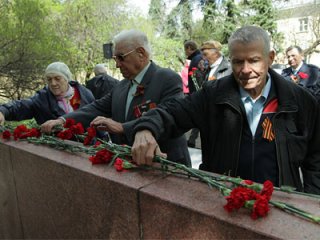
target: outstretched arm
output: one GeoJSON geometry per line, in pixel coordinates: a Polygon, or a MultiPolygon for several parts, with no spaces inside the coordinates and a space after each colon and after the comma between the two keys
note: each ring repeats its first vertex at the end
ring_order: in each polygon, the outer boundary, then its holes
{"type": "Polygon", "coordinates": [[[132,156],[134,161],[139,165],[152,165],[152,162],[155,155],[166,158],[166,154],[162,153],[160,149],[158,144],[152,134],[149,130],[143,130],[136,133],[134,143],[132,147],[132,156]]]}

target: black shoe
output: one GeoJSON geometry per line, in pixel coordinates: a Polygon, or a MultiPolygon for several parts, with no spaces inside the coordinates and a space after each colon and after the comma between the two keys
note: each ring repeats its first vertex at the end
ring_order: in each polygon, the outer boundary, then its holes
{"type": "Polygon", "coordinates": [[[195,143],[191,142],[188,141],[187,145],[189,146],[187,147],[195,148],[195,143]]]}

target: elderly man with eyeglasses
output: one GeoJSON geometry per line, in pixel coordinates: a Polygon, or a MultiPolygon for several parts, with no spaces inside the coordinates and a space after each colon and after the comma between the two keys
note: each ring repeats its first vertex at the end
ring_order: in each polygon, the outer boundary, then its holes
{"type": "MultiPolygon", "coordinates": [[[[50,132],[55,125],[60,125],[64,123],[64,119],[71,118],[82,123],[86,126],[93,126],[100,130],[108,131],[111,135],[113,142],[120,144],[132,144],[132,132],[134,123],[148,110],[172,98],[183,98],[182,81],[179,75],[170,69],[159,67],[151,60],[151,51],[147,37],[144,33],[136,30],[127,30],[120,33],[114,37],[114,59],[116,63],[116,67],[119,68],[124,78],[119,84],[114,87],[111,93],[79,110],[69,114],[64,115],[60,118],[46,122],[42,126],[42,131],[46,132],[50,132]]],[[[171,160],[191,166],[191,162],[187,146],[187,142],[185,136],[176,136],[165,141],[159,141],[159,146],[162,152],[167,153],[167,158],[171,160]]]]}
{"type": "Polygon", "coordinates": [[[221,51],[222,47],[221,43],[217,41],[211,40],[212,41],[207,41],[202,44],[201,46],[201,50],[203,58],[208,61],[209,65],[205,79],[205,81],[207,81],[216,80],[231,74],[232,73],[231,66],[228,60],[223,55],[221,51]]]}

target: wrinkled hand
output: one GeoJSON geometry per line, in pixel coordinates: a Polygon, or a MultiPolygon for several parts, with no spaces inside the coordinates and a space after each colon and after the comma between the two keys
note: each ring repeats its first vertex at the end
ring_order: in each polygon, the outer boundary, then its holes
{"type": "Polygon", "coordinates": [[[91,127],[94,127],[99,130],[106,131],[110,133],[117,134],[122,134],[124,130],[122,124],[111,119],[112,118],[101,117],[103,116],[99,116],[95,118],[90,124],[91,127]]]}
{"type": "Polygon", "coordinates": [[[139,165],[152,165],[152,162],[155,155],[166,158],[166,154],[162,153],[155,139],[152,134],[149,130],[144,130],[136,133],[134,142],[132,148],[132,156],[134,161],[139,165]]]}
{"type": "Polygon", "coordinates": [[[51,133],[54,126],[61,125],[65,124],[64,123],[63,119],[59,118],[54,120],[49,120],[44,123],[40,126],[41,132],[47,133],[51,133]]]}
{"type": "Polygon", "coordinates": [[[3,125],[5,121],[5,119],[4,115],[0,112],[0,125],[3,125]]]}

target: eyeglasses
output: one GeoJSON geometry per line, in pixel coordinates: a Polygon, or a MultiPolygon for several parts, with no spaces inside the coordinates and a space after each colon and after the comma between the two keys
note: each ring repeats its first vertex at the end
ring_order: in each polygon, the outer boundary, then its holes
{"type": "Polygon", "coordinates": [[[127,56],[135,51],[136,51],[137,48],[134,49],[124,54],[115,55],[112,57],[115,61],[119,60],[118,61],[122,62],[124,61],[126,56],[127,56]]]}

